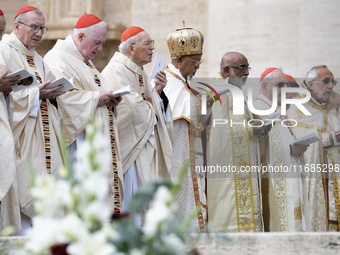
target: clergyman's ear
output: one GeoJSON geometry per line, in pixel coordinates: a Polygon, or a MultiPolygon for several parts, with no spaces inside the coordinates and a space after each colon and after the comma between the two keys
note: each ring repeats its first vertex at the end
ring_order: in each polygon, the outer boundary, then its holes
{"type": "Polygon", "coordinates": [[[127,49],[127,53],[129,54],[133,54],[134,55],[135,54],[134,45],[132,44],[130,44],[127,49]]]}
{"type": "Polygon", "coordinates": [[[14,23],[14,28],[15,30],[18,29],[19,23],[17,22],[14,23]]]}
{"type": "Polygon", "coordinates": [[[84,39],[85,38],[85,34],[83,33],[79,33],[78,36],[79,41],[82,42],[84,39]]]}
{"type": "Polygon", "coordinates": [[[223,69],[223,71],[227,78],[228,77],[230,76],[230,67],[229,66],[225,66],[223,69]]]}
{"type": "Polygon", "coordinates": [[[307,85],[307,89],[309,90],[313,90],[314,89],[314,85],[313,81],[308,81],[307,85]]]}

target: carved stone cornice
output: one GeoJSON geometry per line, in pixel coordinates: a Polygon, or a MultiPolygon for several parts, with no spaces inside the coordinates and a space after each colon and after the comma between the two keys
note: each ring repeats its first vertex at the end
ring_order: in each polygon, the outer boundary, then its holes
{"type": "MultiPolygon", "coordinates": [[[[86,12],[97,16],[105,22],[105,19],[102,14],[102,0],[48,0],[50,1],[42,0],[27,0],[28,4],[36,7],[43,12],[46,22],[46,27],[50,30],[43,36],[43,40],[55,40],[59,39],[64,38],[72,32],[78,19],[86,12]]],[[[122,24],[107,24],[107,40],[120,40],[120,36],[125,28],[122,24]]]]}

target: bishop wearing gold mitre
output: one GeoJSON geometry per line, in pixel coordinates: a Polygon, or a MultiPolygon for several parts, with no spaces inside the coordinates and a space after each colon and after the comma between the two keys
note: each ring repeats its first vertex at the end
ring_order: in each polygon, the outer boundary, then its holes
{"type": "Polygon", "coordinates": [[[178,29],[168,35],[167,40],[171,61],[165,69],[168,81],[167,85],[164,89],[165,93],[169,99],[169,103],[172,111],[174,137],[173,146],[173,157],[171,173],[171,179],[176,180],[184,163],[189,159],[189,165],[188,170],[183,180],[182,186],[177,198],[178,210],[174,213],[179,216],[186,216],[198,208],[197,216],[191,224],[189,230],[192,232],[206,232],[207,216],[206,187],[206,179],[204,175],[195,172],[195,166],[202,166],[204,163],[203,147],[201,137],[202,132],[209,122],[209,115],[201,115],[201,102],[199,97],[197,91],[190,87],[189,82],[199,68],[201,63],[201,59],[203,52],[203,36],[200,31],[190,28],[178,29]]]}

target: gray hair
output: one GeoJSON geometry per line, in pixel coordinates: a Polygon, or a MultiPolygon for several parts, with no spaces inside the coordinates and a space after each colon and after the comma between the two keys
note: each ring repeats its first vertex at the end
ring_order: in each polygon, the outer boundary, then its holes
{"type": "Polygon", "coordinates": [[[90,37],[96,37],[96,33],[99,28],[106,27],[106,23],[103,21],[101,21],[93,25],[87,27],[81,28],[74,28],[73,33],[76,36],[80,34],[80,33],[84,33],[86,35],[90,37]]]}
{"type": "Polygon", "coordinates": [[[44,15],[43,14],[40,10],[33,10],[19,14],[15,19],[14,22],[20,22],[25,23],[26,21],[26,19],[27,13],[32,11],[39,15],[40,16],[44,15]]]}
{"type": "Polygon", "coordinates": [[[128,46],[134,44],[138,42],[138,34],[135,35],[129,38],[120,44],[118,48],[119,48],[119,52],[123,53],[124,55],[127,52],[128,46]]]}
{"type": "Polygon", "coordinates": [[[316,72],[318,68],[324,68],[328,69],[329,68],[325,65],[319,65],[312,67],[306,74],[306,79],[305,81],[307,85],[309,81],[313,81],[313,80],[318,78],[317,76],[317,72],[316,72]]]}

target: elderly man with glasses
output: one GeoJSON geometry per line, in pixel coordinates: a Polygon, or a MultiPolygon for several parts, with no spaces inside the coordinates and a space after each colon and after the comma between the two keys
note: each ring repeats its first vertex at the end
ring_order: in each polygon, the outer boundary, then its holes
{"type": "Polygon", "coordinates": [[[247,58],[242,54],[238,52],[226,52],[228,53],[224,54],[221,60],[220,67],[220,72],[216,76],[225,79],[229,78],[229,83],[234,85],[238,87],[242,87],[246,82],[251,68],[249,65],[247,58]]]}
{"type": "MultiPolygon", "coordinates": [[[[284,232],[310,231],[310,225],[308,201],[307,196],[306,179],[305,175],[301,175],[300,171],[294,171],[294,169],[301,169],[304,165],[304,160],[303,155],[308,145],[294,144],[296,137],[293,126],[287,116],[278,116],[275,125],[273,125],[266,140],[262,141],[260,146],[261,152],[261,165],[269,167],[282,169],[279,171],[271,171],[264,175],[266,179],[262,179],[263,191],[264,217],[264,222],[267,231],[284,232]],[[284,166],[292,171],[283,171],[284,166]]],[[[280,68],[272,67],[266,69],[261,76],[260,82],[261,88],[259,96],[254,99],[254,108],[260,110],[267,110],[271,108],[275,97],[277,97],[277,106],[274,113],[281,113],[281,93],[283,88],[287,88],[296,83],[293,77],[284,74],[280,68]]],[[[286,98],[290,99],[298,95],[296,93],[288,92],[286,98]]],[[[264,121],[270,116],[261,116],[264,121]]]]}
{"type": "Polygon", "coordinates": [[[168,100],[163,91],[167,83],[166,77],[164,71],[159,71],[156,75],[157,79],[153,87],[149,82],[146,73],[142,67],[151,62],[154,48],[154,42],[146,31],[139,27],[132,26],[127,28],[121,35],[121,43],[119,46],[119,52],[116,52],[102,73],[107,80],[109,89],[113,91],[130,85],[131,93],[124,96],[120,104],[116,107],[118,115],[117,121],[124,181],[124,199],[122,203],[122,211],[128,210],[128,204],[131,197],[137,190],[140,186],[149,181],[158,177],[169,178],[171,166],[172,146],[171,144],[172,136],[171,132],[172,126],[168,104],[168,100]]]}
{"type": "Polygon", "coordinates": [[[60,141],[61,139],[60,116],[56,106],[58,103],[58,96],[64,93],[56,91],[61,88],[61,86],[51,89],[45,88],[50,82],[56,78],[49,68],[35,50],[41,40],[43,35],[48,30],[45,26],[45,18],[41,11],[31,6],[27,6],[20,9],[15,16],[14,25],[14,31],[9,35],[5,34],[0,44],[0,74],[4,71],[14,72],[24,68],[33,75],[40,84],[15,92],[10,92],[9,96],[11,103],[11,124],[14,140],[16,147],[16,161],[18,185],[18,191],[19,195],[23,228],[29,227],[29,218],[33,217],[34,213],[32,201],[32,197],[29,190],[29,166],[31,163],[36,175],[58,175],[57,169],[63,165],[63,160],[60,141]]]}
{"type": "MultiPolygon", "coordinates": [[[[222,105],[213,105],[212,110],[213,118],[216,119],[228,120],[227,124],[212,126],[210,133],[210,141],[209,145],[211,166],[229,166],[235,168],[235,173],[229,171],[226,173],[214,173],[209,180],[208,201],[210,231],[215,232],[260,232],[264,231],[263,225],[262,204],[260,181],[260,175],[256,173],[246,172],[241,172],[241,167],[256,167],[260,165],[258,135],[266,136],[270,129],[259,125],[260,124],[249,110],[245,100],[239,107],[244,109],[244,115],[238,115],[234,114],[233,101],[233,96],[230,91],[221,96],[222,105]]],[[[215,83],[219,83],[223,79],[230,86],[235,87],[239,90],[245,85],[250,69],[247,58],[242,54],[238,52],[228,52],[221,58],[220,71],[221,72],[217,73],[215,83]]]]}
{"type": "Polygon", "coordinates": [[[96,54],[101,51],[107,35],[106,23],[94,15],[86,13],[79,18],[72,33],[63,40],[59,39],[54,47],[45,55],[44,59],[54,73],[58,78],[63,76],[68,79],[73,79],[73,83],[76,89],[68,92],[60,97],[60,105],[64,109],[73,109],[65,115],[64,121],[69,123],[63,128],[65,141],[69,145],[69,150],[72,160],[75,160],[75,156],[79,146],[86,136],[86,128],[92,118],[105,138],[103,141],[112,155],[112,169],[109,181],[109,199],[113,212],[119,215],[121,207],[121,199],[123,192],[122,187],[121,164],[119,150],[119,141],[117,131],[115,112],[115,108],[121,99],[121,97],[116,97],[108,88],[106,80],[96,68],[92,61],[96,54]]]}
{"type": "Polygon", "coordinates": [[[340,211],[339,174],[340,176],[340,122],[335,109],[334,98],[332,96],[333,89],[337,84],[331,71],[324,65],[318,65],[310,69],[307,73],[306,78],[300,86],[306,88],[311,92],[311,98],[304,106],[312,115],[304,115],[295,105],[290,108],[288,112],[289,118],[297,121],[297,127],[293,129],[298,138],[312,132],[318,133],[319,141],[311,144],[304,154],[305,162],[305,168],[308,179],[307,185],[308,189],[308,196],[310,207],[310,219],[312,231],[339,231],[340,211]]]}
{"type": "Polygon", "coordinates": [[[176,181],[184,164],[188,160],[190,162],[180,190],[177,199],[177,203],[178,207],[175,213],[178,216],[186,216],[193,212],[195,208],[199,208],[197,215],[191,224],[189,228],[191,232],[206,232],[207,217],[206,180],[204,174],[200,174],[195,171],[195,166],[204,166],[204,153],[203,146],[206,142],[201,140],[201,133],[209,122],[200,117],[209,117],[207,116],[201,116],[201,104],[198,93],[189,86],[189,82],[200,67],[203,50],[203,35],[199,31],[189,28],[182,28],[168,35],[167,42],[170,53],[171,61],[165,69],[168,81],[168,83],[164,90],[168,98],[172,112],[174,130],[173,153],[173,157],[171,173],[171,179],[176,181]]]}

